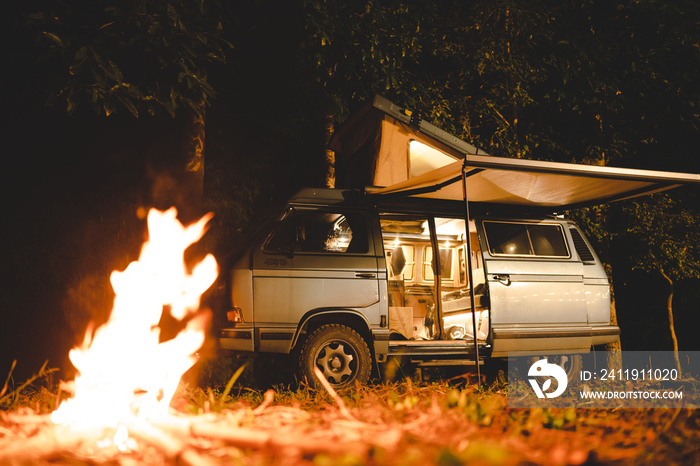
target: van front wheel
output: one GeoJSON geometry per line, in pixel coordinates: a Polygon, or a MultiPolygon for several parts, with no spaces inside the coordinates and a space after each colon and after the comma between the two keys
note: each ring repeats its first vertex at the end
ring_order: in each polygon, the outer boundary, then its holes
{"type": "Polygon", "coordinates": [[[318,368],[334,389],[341,389],[351,386],[356,381],[364,384],[369,380],[372,362],[371,354],[366,342],[356,331],[346,326],[338,324],[327,324],[314,331],[304,343],[300,352],[299,362],[302,377],[306,378],[310,385],[316,389],[321,386],[313,368],[318,368]]]}

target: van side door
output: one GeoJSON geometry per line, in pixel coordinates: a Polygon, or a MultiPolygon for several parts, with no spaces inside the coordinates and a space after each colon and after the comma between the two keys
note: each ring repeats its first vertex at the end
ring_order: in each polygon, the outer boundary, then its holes
{"type": "Polygon", "coordinates": [[[555,221],[513,221],[485,220],[480,222],[481,236],[485,242],[482,247],[487,282],[490,296],[492,333],[493,337],[492,356],[508,356],[544,354],[550,352],[567,352],[588,351],[591,345],[591,337],[587,314],[582,265],[571,249],[563,225],[555,221]]]}
{"type": "Polygon", "coordinates": [[[256,347],[259,351],[288,352],[300,321],[311,313],[338,310],[354,312],[366,319],[369,325],[379,325],[379,291],[377,265],[369,220],[365,211],[334,206],[316,208],[310,207],[296,207],[288,210],[253,256],[253,278],[254,316],[256,331],[256,347]]]}

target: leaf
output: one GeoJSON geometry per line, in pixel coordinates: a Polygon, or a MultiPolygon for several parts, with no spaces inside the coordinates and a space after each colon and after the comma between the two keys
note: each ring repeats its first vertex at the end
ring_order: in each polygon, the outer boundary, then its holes
{"type": "Polygon", "coordinates": [[[66,112],[69,116],[70,115],[74,112],[77,107],[77,103],[70,97],[66,99],[66,112]]]}
{"type": "Polygon", "coordinates": [[[223,393],[222,394],[220,399],[223,401],[227,398],[232,388],[236,381],[240,376],[248,364],[246,363],[239,367],[230,379],[227,384],[223,393]]]}
{"type": "Polygon", "coordinates": [[[175,86],[171,86],[170,91],[170,102],[171,108],[175,108],[176,106],[176,101],[180,96],[175,86]]]}
{"type": "Polygon", "coordinates": [[[55,34],[46,31],[42,31],[42,33],[41,34],[57,44],[58,45],[63,48],[67,47],[66,46],[60,37],[59,37],[55,34]]]}
{"type": "Polygon", "coordinates": [[[110,99],[106,98],[105,97],[103,104],[103,109],[105,113],[106,117],[107,116],[111,115],[114,111],[114,106],[110,99]]]}
{"type": "Polygon", "coordinates": [[[127,109],[133,116],[137,118],[139,117],[139,113],[137,108],[134,104],[129,98],[119,94],[117,94],[116,97],[127,109]]]}

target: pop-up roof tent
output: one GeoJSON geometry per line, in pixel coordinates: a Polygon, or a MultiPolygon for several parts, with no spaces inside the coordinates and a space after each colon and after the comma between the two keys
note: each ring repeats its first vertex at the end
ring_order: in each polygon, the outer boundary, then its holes
{"type": "Polygon", "coordinates": [[[340,187],[366,186],[369,193],[380,196],[411,196],[458,200],[464,200],[462,176],[464,170],[468,200],[472,202],[522,207],[553,212],[582,206],[599,204],[661,191],[689,183],[700,183],[700,175],[564,163],[547,162],[491,156],[397,106],[380,96],[377,96],[340,128],[331,142],[331,148],[336,151],[337,182],[340,187]]]}

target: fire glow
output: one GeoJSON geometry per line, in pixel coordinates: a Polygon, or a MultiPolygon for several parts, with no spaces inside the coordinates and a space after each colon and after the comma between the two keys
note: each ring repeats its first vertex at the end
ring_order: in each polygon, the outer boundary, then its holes
{"type": "Polygon", "coordinates": [[[109,320],[93,333],[88,328],[82,346],[71,350],[68,356],[79,373],[70,385],[73,397],[64,401],[52,415],[52,422],[79,430],[116,429],[112,442],[122,451],[128,448],[127,426],[143,421],[168,417],[169,405],[182,376],[197,360],[196,353],[204,343],[207,314],[197,314],[202,294],[211,286],[218,274],[218,265],[211,253],[188,272],[183,256],[188,247],[202,238],[211,214],[190,225],[184,226],[177,220],[175,207],[163,212],[153,209],[149,211],[147,219],[149,238],[142,247],[139,259],[133,262],[123,271],[113,271],[110,278],[116,296],[109,320]],[[165,308],[174,318],[180,320],[192,317],[181,332],[168,341],[160,342],[160,329],[158,325],[165,308]]]}

